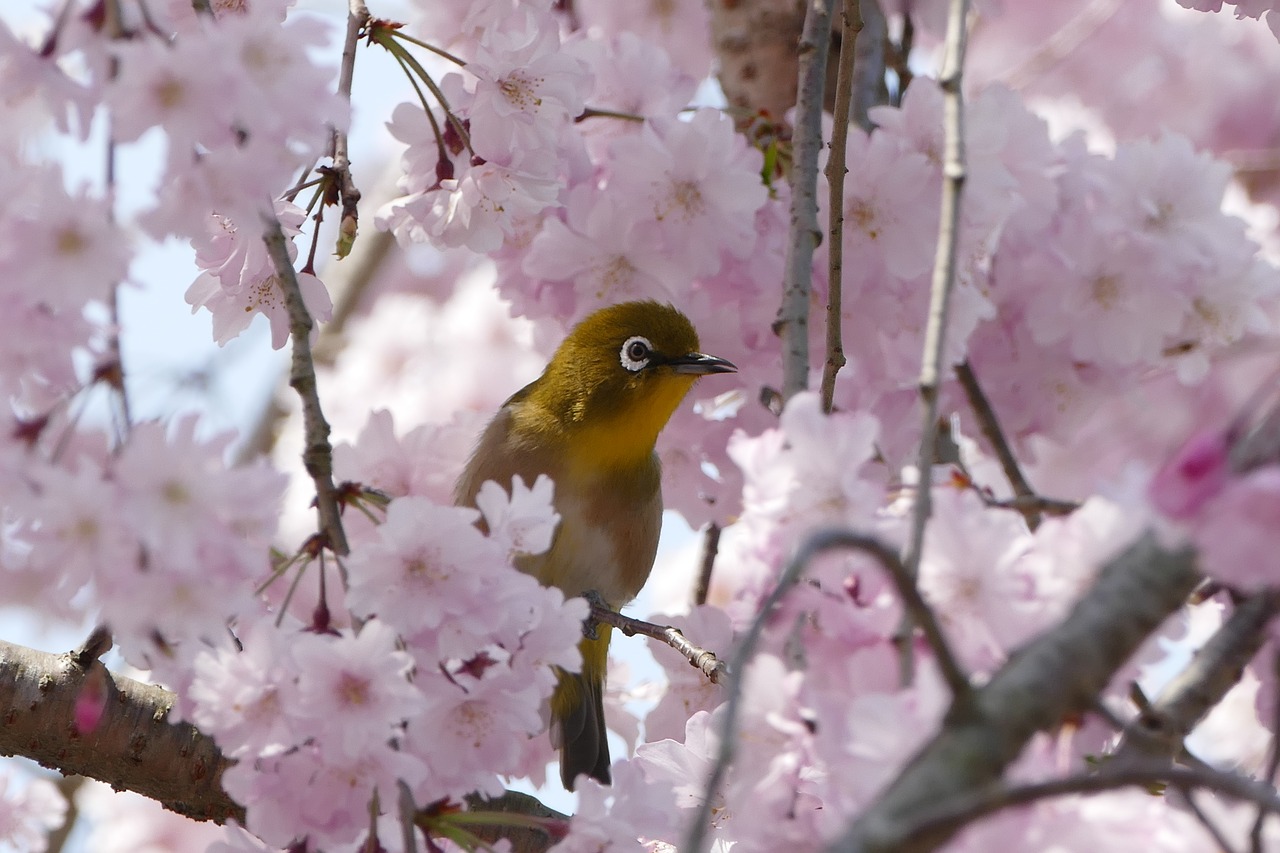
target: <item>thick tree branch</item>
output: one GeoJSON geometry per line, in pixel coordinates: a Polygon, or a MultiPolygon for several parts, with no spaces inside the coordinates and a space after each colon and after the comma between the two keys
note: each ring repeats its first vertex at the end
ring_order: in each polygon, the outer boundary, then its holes
{"type": "Polygon", "coordinates": [[[778,122],[795,103],[798,60],[796,47],[801,35],[804,7],[793,0],[713,0],[709,3],[713,44],[719,63],[719,80],[729,104],[749,116],[762,112],[778,122]]]}
{"type": "Polygon", "coordinates": [[[57,655],[0,642],[0,708],[6,709],[0,729],[0,754],[23,756],[67,775],[78,774],[151,798],[170,810],[195,819],[223,822],[232,817],[243,823],[244,811],[221,790],[221,775],[230,764],[211,739],[188,724],[170,724],[166,718],[175,696],[162,688],[110,673],[106,675],[107,707],[98,726],[89,734],[75,731],[74,706],[88,672],[103,665],[94,659],[87,668],[79,665],[72,653],[57,655]]]}
{"type": "MultiPolygon", "coordinates": [[[[167,715],[176,697],[170,691],[103,670],[108,696],[107,707],[97,727],[90,733],[76,732],[73,710],[90,668],[103,668],[95,658],[82,667],[75,652],[52,654],[0,641],[0,708],[5,709],[0,727],[0,755],[25,757],[68,776],[84,776],[148,797],[167,809],[190,818],[223,823],[232,818],[243,825],[246,813],[221,788],[222,774],[233,763],[222,754],[213,740],[188,723],[170,723],[167,715]]],[[[544,851],[561,838],[568,816],[548,808],[534,798],[513,791],[496,798],[467,797],[471,830],[490,843],[508,837],[517,853],[544,851]],[[492,813],[517,815],[527,819],[506,821],[492,813]],[[546,829],[530,825],[529,816],[545,823],[546,829]]]]}
{"type": "Polygon", "coordinates": [[[1064,719],[1086,712],[1117,671],[1148,636],[1182,605],[1199,581],[1191,551],[1168,552],[1159,547],[1153,535],[1146,535],[1109,563],[1063,622],[1014,653],[1008,661],[959,713],[949,715],[942,728],[906,765],[898,776],[828,850],[897,853],[930,850],[946,841],[959,826],[921,835],[921,822],[927,815],[994,785],[1035,733],[1055,729],[1064,719]]]}

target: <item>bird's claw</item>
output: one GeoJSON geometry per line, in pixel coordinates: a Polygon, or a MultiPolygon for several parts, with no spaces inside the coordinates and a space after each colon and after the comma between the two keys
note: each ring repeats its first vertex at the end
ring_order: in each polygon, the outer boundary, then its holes
{"type": "Polygon", "coordinates": [[[600,623],[595,614],[596,608],[609,609],[609,605],[597,590],[586,590],[580,596],[586,600],[592,609],[588,616],[583,622],[583,636],[589,640],[598,640],[598,627],[600,623]]]}

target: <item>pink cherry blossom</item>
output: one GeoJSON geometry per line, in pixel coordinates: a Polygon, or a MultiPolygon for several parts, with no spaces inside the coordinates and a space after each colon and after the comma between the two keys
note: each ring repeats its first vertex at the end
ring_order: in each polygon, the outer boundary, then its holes
{"type": "Polygon", "coordinates": [[[754,231],[754,215],[768,195],[759,178],[761,155],[733,133],[731,120],[715,110],[698,110],[688,122],[656,119],[647,123],[642,134],[617,139],[611,150],[611,188],[625,197],[633,197],[658,226],[667,245],[689,275],[707,275],[717,271],[722,250],[741,258],[750,252],[754,231]]]}
{"type": "Polygon", "coordinates": [[[641,218],[637,221],[636,211],[619,203],[617,197],[584,184],[573,188],[566,204],[567,223],[553,216],[547,217],[524,257],[522,271],[536,278],[573,281],[577,305],[571,316],[580,319],[598,308],[621,301],[640,299],[672,301],[674,281],[678,280],[678,270],[664,258],[664,246],[658,224],[641,218]]]}
{"type": "Polygon", "coordinates": [[[122,491],[114,480],[106,477],[98,467],[87,461],[73,471],[53,466],[39,473],[40,488],[28,508],[28,518],[34,523],[20,529],[19,537],[31,547],[30,567],[46,573],[49,596],[69,600],[86,585],[99,580],[103,566],[135,566],[141,557],[137,533],[119,517],[117,510],[124,500],[122,491]]]}
{"type": "MultiPolygon", "coordinates": [[[[186,299],[194,313],[203,307],[213,315],[213,338],[221,345],[244,331],[256,314],[264,314],[271,324],[273,348],[279,349],[287,342],[290,332],[290,320],[286,300],[279,275],[258,231],[215,213],[208,221],[205,244],[197,244],[197,263],[205,270],[187,290],[186,299]]],[[[305,304],[313,320],[323,322],[332,317],[332,304],[325,286],[315,275],[298,271],[295,276],[305,304]]],[[[278,202],[275,207],[286,237],[297,235],[304,215],[299,208],[286,202],[278,202]]],[[[290,258],[297,256],[297,247],[289,241],[290,258]]]]}
{"type": "Polygon", "coordinates": [[[1151,483],[1151,499],[1156,508],[1170,518],[1179,519],[1194,517],[1205,504],[1223,491],[1228,482],[1229,450],[1227,435],[1222,432],[1214,431],[1194,435],[1172,460],[1156,474],[1151,483]]]}
{"type": "Polygon", "coordinates": [[[353,551],[348,562],[350,581],[348,604],[356,614],[376,616],[409,635],[421,629],[436,629],[449,615],[453,607],[479,594],[485,585],[483,572],[476,570],[487,561],[504,564],[506,552],[473,527],[480,514],[475,510],[433,505],[424,498],[408,497],[391,502],[385,522],[378,528],[378,541],[353,551]]]}
{"type": "Polygon", "coordinates": [[[1027,640],[1044,624],[1044,615],[1035,577],[1020,561],[1032,542],[1021,519],[1013,513],[989,513],[975,493],[945,487],[934,490],[933,519],[927,531],[920,571],[920,590],[933,606],[952,645],[970,669],[992,672],[1015,647],[1027,640]]]}
{"type": "Polygon", "coordinates": [[[670,827],[673,818],[669,792],[661,785],[648,783],[639,761],[614,764],[612,786],[605,786],[588,777],[582,777],[578,784],[579,806],[565,838],[550,849],[556,853],[598,853],[603,850],[619,853],[641,853],[652,848],[640,838],[660,836],[676,838],[675,831],[663,833],[659,827],[670,827]]]}
{"type": "Polygon", "coordinates": [[[194,704],[191,721],[216,738],[221,749],[229,756],[249,760],[281,753],[303,740],[303,729],[296,718],[306,711],[298,692],[299,664],[292,651],[298,626],[291,623],[287,629],[276,628],[269,620],[239,622],[236,631],[240,648],[229,646],[201,651],[194,661],[195,678],[189,691],[194,704]]]}
{"type": "Polygon", "coordinates": [[[311,723],[316,743],[338,747],[329,753],[351,759],[360,759],[368,752],[382,748],[401,721],[411,716],[423,701],[422,693],[407,680],[414,661],[407,653],[397,650],[397,633],[385,623],[375,619],[365,622],[355,636],[306,635],[293,645],[292,654],[298,668],[297,699],[300,705],[295,713],[311,723]]]}
{"type": "Polygon", "coordinates": [[[473,418],[462,418],[459,423],[440,425],[423,424],[400,436],[396,436],[393,415],[384,409],[373,412],[354,443],[335,445],[335,475],[341,480],[359,482],[396,498],[411,495],[426,497],[438,503],[446,503],[452,499],[453,485],[461,471],[479,430],[484,425],[473,418]]]}
{"type": "Polygon", "coordinates": [[[551,160],[547,152],[535,151],[513,159],[511,166],[488,162],[470,167],[457,177],[439,181],[439,189],[402,197],[384,206],[378,213],[379,227],[394,231],[401,243],[429,242],[448,247],[464,246],[476,252],[496,251],[512,233],[521,218],[534,215],[556,202],[557,184],[549,170],[551,160]]]}
{"type": "Polygon", "coordinates": [[[584,65],[570,54],[561,51],[556,23],[550,13],[529,10],[484,33],[474,59],[465,68],[476,80],[468,114],[471,124],[471,135],[476,154],[490,160],[509,162],[515,152],[554,145],[566,123],[581,114],[591,81],[584,65]]]}
{"type": "Polygon", "coordinates": [[[674,0],[670,3],[621,5],[604,0],[584,0],[576,5],[586,26],[599,28],[609,36],[632,33],[654,43],[663,45],[682,72],[700,80],[708,74],[713,60],[710,47],[710,12],[704,5],[690,0],[674,0]]]}
{"type": "Polygon", "coordinates": [[[228,96],[237,84],[237,64],[226,61],[221,52],[222,47],[210,32],[196,29],[183,34],[181,51],[172,45],[151,39],[124,42],[118,49],[120,73],[110,84],[108,90],[116,130],[122,142],[134,141],[156,124],[165,127],[170,136],[170,145],[185,150],[196,144],[212,147],[236,144],[237,99],[228,96]]]}
{"type": "Polygon", "coordinates": [[[860,258],[860,278],[873,278],[880,269],[900,278],[909,279],[922,275],[931,268],[937,234],[936,212],[921,215],[933,209],[937,198],[936,179],[927,159],[916,152],[904,152],[885,134],[876,133],[869,136],[851,132],[847,157],[851,173],[846,180],[844,211],[846,256],[860,258]]]}
{"type": "MultiPolygon", "coordinates": [[[[580,41],[572,45],[587,62],[595,78],[595,85],[590,97],[592,108],[643,117],[674,116],[692,100],[697,80],[673,65],[670,55],[659,42],[644,39],[631,31],[624,31],[607,41],[580,41]]],[[[605,136],[624,135],[639,127],[633,122],[603,119],[584,126],[584,133],[605,136]]]]}
{"type": "Polygon", "coordinates": [[[1228,481],[1217,496],[1202,507],[1192,529],[1192,539],[1199,551],[1202,567],[1207,575],[1225,584],[1247,590],[1255,590],[1272,584],[1270,550],[1271,535],[1280,517],[1280,468],[1269,465],[1228,481]]]}
{"type": "MultiPolygon", "coordinates": [[[[6,291],[26,291],[30,300],[58,312],[79,312],[89,301],[105,302],[113,286],[123,283],[128,269],[128,240],[113,220],[110,205],[82,190],[74,195],[54,189],[24,200],[13,210],[0,251],[0,264],[6,271],[3,287],[6,291]]],[[[57,170],[47,169],[32,177],[31,188],[62,180],[57,170]]]]}
{"type": "Polygon", "coordinates": [[[427,772],[418,759],[387,746],[379,750],[366,752],[356,761],[330,760],[330,754],[309,745],[285,754],[231,766],[224,775],[224,788],[239,802],[247,804],[247,828],[268,844],[283,848],[304,834],[315,847],[346,850],[367,832],[369,803],[377,790],[385,798],[394,799],[399,779],[416,784],[427,772]]]}
{"type": "Polygon", "coordinates": [[[0,842],[17,850],[43,851],[47,849],[48,833],[62,825],[67,811],[67,801],[50,780],[42,778],[27,779],[20,787],[14,774],[7,772],[0,775],[0,842]]]}
{"type": "Polygon", "coordinates": [[[496,667],[478,679],[464,674],[453,675],[448,684],[436,674],[424,680],[432,700],[411,721],[408,734],[411,743],[419,749],[432,772],[414,792],[423,802],[431,802],[442,797],[461,797],[475,789],[495,797],[503,788],[495,773],[511,773],[518,767],[525,740],[543,731],[545,724],[539,712],[542,696],[530,686],[523,690],[510,689],[512,676],[496,667]]]}
{"type": "Polygon", "coordinates": [[[476,506],[484,516],[491,540],[507,547],[509,558],[519,555],[543,554],[550,546],[560,518],[552,506],[553,482],[549,477],[540,474],[532,486],[526,486],[522,478],[516,475],[509,489],[493,481],[483,483],[476,497],[476,506]]]}

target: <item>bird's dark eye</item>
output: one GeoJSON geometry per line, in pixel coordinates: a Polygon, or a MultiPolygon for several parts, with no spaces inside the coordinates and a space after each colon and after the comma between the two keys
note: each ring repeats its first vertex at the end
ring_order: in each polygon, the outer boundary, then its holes
{"type": "Polygon", "coordinates": [[[625,341],[620,352],[620,360],[623,368],[631,372],[637,372],[647,366],[652,355],[653,351],[651,343],[645,338],[641,336],[632,336],[625,341]]]}

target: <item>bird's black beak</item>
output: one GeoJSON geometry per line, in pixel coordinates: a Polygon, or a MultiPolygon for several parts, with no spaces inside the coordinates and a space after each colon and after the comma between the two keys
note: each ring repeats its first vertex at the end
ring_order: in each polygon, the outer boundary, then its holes
{"type": "Polygon", "coordinates": [[[737,372],[736,366],[727,360],[697,352],[693,352],[685,355],[667,359],[666,364],[672,368],[675,373],[684,374],[700,375],[737,372]]]}

